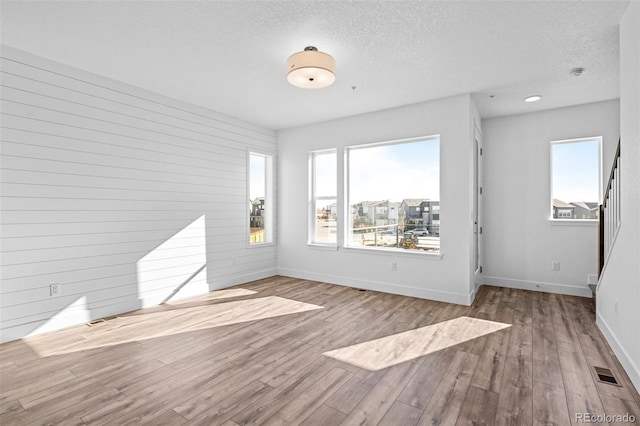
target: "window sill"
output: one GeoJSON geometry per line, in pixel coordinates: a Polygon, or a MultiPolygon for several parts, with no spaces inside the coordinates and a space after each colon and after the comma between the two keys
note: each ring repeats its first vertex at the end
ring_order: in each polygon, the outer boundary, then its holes
{"type": "Polygon", "coordinates": [[[311,243],[307,243],[307,246],[314,249],[329,251],[337,251],[339,247],[335,244],[329,244],[311,243]]]}
{"type": "Polygon", "coordinates": [[[588,219],[549,219],[550,226],[571,226],[594,227],[598,227],[598,220],[588,219]]]}
{"type": "Polygon", "coordinates": [[[248,246],[249,249],[259,248],[270,247],[274,247],[276,244],[273,242],[265,242],[263,243],[249,243],[248,246]]]}
{"type": "Polygon", "coordinates": [[[361,253],[365,252],[369,254],[389,256],[393,255],[396,256],[406,256],[417,257],[425,259],[434,260],[441,260],[443,257],[442,253],[433,253],[416,251],[412,251],[401,249],[382,249],[359,247],[346,246],[341,249],[347,251],[359,252],[361,253]]]}

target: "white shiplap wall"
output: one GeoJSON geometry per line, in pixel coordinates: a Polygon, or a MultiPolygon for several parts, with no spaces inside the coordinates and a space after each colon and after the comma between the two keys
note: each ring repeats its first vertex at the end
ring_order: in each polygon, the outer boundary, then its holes
{"type": "Polygon", "coordinates": [[[0,272],[1,342],[159,303],[170,297],[175,299],[276,274],[276,245],[248,248],[247,150],[276,154],[276,132],[261,127],[3,46],[1,63],[2,125],[0,160],[1,196],[0,272]],[[50,297],[51,283],[61,283],[62,296],[50,297]]]}

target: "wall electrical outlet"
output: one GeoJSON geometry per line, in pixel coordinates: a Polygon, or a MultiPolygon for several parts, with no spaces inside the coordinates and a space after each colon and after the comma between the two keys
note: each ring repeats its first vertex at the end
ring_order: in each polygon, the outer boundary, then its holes
{"type": "Polygon", "coordinates": [[[52,283],[50,286],[50,296],[53,297],[57,297],[61,295],[61,287],[60,283],[52,283]]]}
{"type": "Polygon", "coordinates": [[[392,271],[397,271],[398,265],[397,266],[397,261],[392,261],[391,268],[392,271]]]}
{"type": "Polygon", "coordinates": [[[560,269],[560,262],[558,261],[552,261],[552,270],[555,271],[559,271],[560,269]]]}

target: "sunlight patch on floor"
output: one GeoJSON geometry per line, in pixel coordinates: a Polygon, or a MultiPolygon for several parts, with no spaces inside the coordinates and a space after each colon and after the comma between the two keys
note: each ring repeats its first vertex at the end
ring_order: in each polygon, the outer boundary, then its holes
{"type": "Polygon", "coordinates": [[[209,297],[207,299],[211,300],[214,299],[230,298],[235,297],[252,295],[257,293],[257,292],[250,290],[239,288],[233,288],[231,289],[227,289],[217,290],[209,293],[209,297]]]}
{"type": "Polygon", "coordinates": [[[323,355],[369,370],[374,371],[382,369],[408,361],[509,327],[512,325],[497,322],[467,317],[460,317],[454,319],[412,330],[357,344],[326,352],[323,355]]]}
{"type": "Polygon", "coordinates": [[[86,350],[135,342],[143,343],[148,340],[158,338],[163,338],[190,332],[305,312],[325,308],[316,305],[275,296],[265,297],[188,307],[166,311],[158,311],[145,314],[119,317],[102,324],[86,329],[85,340],[72,343],[62,348],[51,350],[49,344],[44,340],[41,345],[36,338],[28,344],[41,356],[47,356],[86,350]]]}
{"type": "MultiPolygon", "coordinates": [[[[230,289],[226,289],[216,290],[209,292],[204,295],[196,298],[198,299],[207,300],[214,300],[230,298],[248,296],[258,293],[254,291],[241,288],[232,288],[230,289]]],[[[170,301],[165,304],[167,305],[174,306],[178,306],[181,304],[186,304],[193,303],[194,298],[190,298],[186,300],[170,301]]]]}

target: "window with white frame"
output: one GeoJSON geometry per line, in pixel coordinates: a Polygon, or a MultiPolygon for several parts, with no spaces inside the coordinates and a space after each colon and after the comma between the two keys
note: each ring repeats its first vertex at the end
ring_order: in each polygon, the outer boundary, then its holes
{"type": "Polygon", "coordinates": [[[273,158],[271,155],[254,152],[249,152],[248,166],[249,216],[249,242],[251,245],[268,243],[272,242],[273,205],[272,194],[273,185],[272,178],[273,158]]]}
{"type": "Polygon", "coordinates": [[[337,245],[337,157],[336,150],[325,150],[310,153],[310,205],[309,212],[310,216],[309,243],[314,244],[337,245]]]}
{"type": "Polygon", "coordinates": [[[602,136],[589,138],[555,141],[551,141],[551,218],[565,220],[596,220],[598,215],[598,205],[601,198],[601,160],[602,136]]]}
{"type": "Polygon", "coordinates": [[[348,247],[384,250],[409,251],[428,253],[440,253],[440,137],[436,136],[350,147],[345,150],[346,167],[347,225],[345,240],[348,247]]]}

